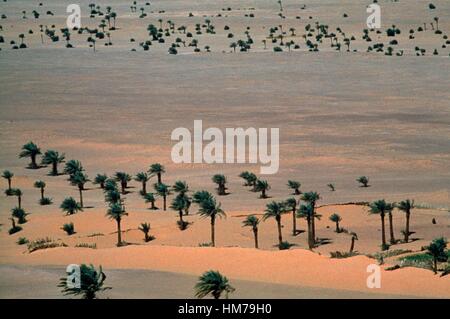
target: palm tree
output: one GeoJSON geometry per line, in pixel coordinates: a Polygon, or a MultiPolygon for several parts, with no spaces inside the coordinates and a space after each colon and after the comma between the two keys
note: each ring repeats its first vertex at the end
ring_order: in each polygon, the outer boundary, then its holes
{"type": "Polygon", "coordinates": [[[84,171],[84,169],[80,161],[76,160],[68,160],[70,161],[66,162],[64,169],[64,174],[69,174],[67,175],[71,176],[75,175],[76,172],[80,172],[84,171]]]}
{"type": "Polygon", "coordinates": [[[193,194],[193,202],[198,204],[201,205],[202,203],[207,201],[213,198],[213,196],[210,192],[203,190],[202,191],[198,191],[193,194]]]}
{"type": "Polygon", "coordinates": [[[93,265],[88,266],[83,263],[80,267],[80,287],[74,287],[73,283],[68,284],[68,276],[61,278],[58,287],[63,288],[62,291],[64,295],[82,295],[82,299],[96,299],[96,293],[112,288],[108,287],[103,287],[104,282],[106,279],[106,275],[102,272],[102,267],[100,266],[98,272],[93,265]]]}
{"type": "Polygon", "coordinates": [[[382,200],[378,200],[370,204],[370,209],[369,213],[372,214],[379,214],[381,219],[381,223],[382,231],[381,229],[382,235],[382,250],[387,250],[388,246],[386,242],[385,229],[385,213],[390,209],[391,205],[391,204],[387,203],[383,198],[382,200]]]}
{"type": "Polygon", "coordinates": [[[104,185],[104,192],[107,192],[113,190],[118,190],[117,182],[113,179],[108,178],[105,182],[104,185]]]}
{"type": "Polygon", "coordinates": [[[180,194],[178,194],[172,201],[170,208],[179,212],[179,220],[177,224],[179,225],[180,230],[185,230],[187,225],[187,224],[183,219],[183,211],[186,209],[187,203],[184,195],[180,194]]]}
{"type": "Polygon", "coordinates": [[[83,202],[83,193],[85,183],[89,181],[88,176],[82,172],[81,171],[77,171],[71,178],[71,184],[78,187],[80,199],[80,204],[82,208],[84,207],[83,202]]]}
{"type": "Polygon", "coordinates": [[[22,146],[22,150],[20,154],[19,153],[19,158],[25,158],[30,157],[31,159],[31,163],[29,164],[29,168],[35,169],[39,167],[38,166],[36,162],[36,157],[41,154],[41,151],[39,147],[34,143],[30,141],[31,142],[29,142],[22,146]]]}
{"type": "Polygon", "coordinates": [[[96,184],[100,185],[100,188],[103,189],[105,188],[105,183],[108,178],[109,177],[105,174],[97,174],[95,178],[94,179],[93,183],[96,184]]]}
{"type": "Polygon", "coordinates": [[[311,221],[311,231],[312,239],[314,244],[316,243],[315,224],[315,219],[319,217],[317,216],[316,215],[315,210],[316,202],[320,199],[320,195],[316,192],[311,191],[303,194],[301,199],[309,204],[311,208],[312,212],[311,211],[312,216],[311,221]]]}
{"type": "Polygon", "coordinates": [[[119,191],[114,189],[110,190],[105,193],[105,201],[111,205],[112,204],[121,203],[121,195],[119,191]]]}
{"type": "Polygon", "coordinates": [[[71,197],[67,197],[69,198],[65,198],[61,204],[60,207],[67,215],[71,215],[76,213],[79,211],[83,211],[83,209],[79,203],[77,203],[75,199],[71,197]]]}
{"type": "Polygon", "coordinates": [[[280,11],[284,11],[283,10],[282,0],[279,0],[277,1],[280,6],[280,11]]]}
{"type": "Polygon", "coordinates": [[[188,184],[184,181],[176,181],[172,187],[173,191],[180,194],[184,194],[188,192],[189,190],[188,184]]]}
{"type": "Polygon", "coordinates": [[[226,183],[227,181],[225,176],[221,174],[217,174],[212,177],[212,181],[218,185],[218,195],[226,195],[226,183]]]}
{"type": "Polygon", "coordinates": [[[297,201],[295,198],[291,197],[286,200],[285,203],[286,208],[288,208],[292,210],[292,215],[293,221],[292,232],[293,236],[296,236],[297,234],[296,221],[297,201]]]}
{"type": "Polygon", "coordinates": [[[35,182],[34,185],[35,188],[39,188],[41,193],[41,201],[45,200],[44,199],[44,192],[46,185],[45,181],[39,180],[35,182]]]}
{"type": "Polygon", "coordinates": [[[368,177],[364,176],[361,176],[357,179],[357,183],[358,181],[361,185],[362,183],[362,187],[366,187],[370,186],[368,184],[369,180],[368,177]]]}
{"type": "Polygon", "coordinates": [[[11,191],[11,182],[14,175],[11,171],[7,170],[4,170],[2,174],[2,177],[6,179],[8,182],[8,191],[11,191]]]}
{"type": "Polygon", "coordinates": [[[126,194],[126,190],[128,182],[131,181],[131,176],[128,174],[124,172],[116,172],[115,175],[115,179],[118,183],[119,181],[121,185],[122,194],[126,194]]]}
{"type": "Polygon", "coordinates": [[[261,192],[260,198],[262,198],[264,199],[268,197],[266,193],[266,191],[270,189],[270,186],[266,180],[260,180],[258,179],[256,183],[255,191],[261,192]]]}
{"type": "Polygon", "coordinates": [[[64,153],[60,154],[56,151],[52,150],[47,150],[44,154],[42,160],[42,164],[48,165],[52,165],[51,175],[56,176],[58,175],[58,164],[63,163],[65,159],[65,155],[64,153]]]}
{"type": "Polygon", "coordinates": [[[11,193],[13,196],[17,196],[18,202],[18,207],[21,208],[21,205],[23,193],[22,193],[21,189],[17,188],[13,188],[11,192],[11,193]]]}
{"type": "Polygon", "coordinates": [[[358,240],[358,237],[356,233],[352,232],[350,233],[352,237],[351,238],[351,244],[349,252],[352,253],[353,253],[355,244],[355,240],[358,240]]]}
{"type": "Polygon", "coordinates": [[[433,260],[433,270],[436,275],[437,272],[437,265],[438,261],[446,261],[448,260],[448,256],[445,250],[447,246],[447,241],[445,238],[441,237],[441,238],[434,239],[430,244],[430,245],[426,247],[427,250],[427,254],[432,256],[433,260]]]}
{"type": "Polygon", "coordinates": [[[342,219],[340,215],[336,213],[332,214],[329,218],[329,220],[336,223],[336,227],[335,231],[336,233],[340,233],[341,232],[341,228],[339,227],[339,223],[342,219]]]}
{"type": "Polygon", "coordinates": [[[250,172],[247,171],[240,173],[239,177],[243,178],[246,182],[245,182],[244,186],[251,186],[255,187],[257,179],[256,175],[250,172]]]}
{"type": "Polygon", "coordinates": [[[106,216],[111,219],[114,219],[117,223],[117,228],[118,238],[117,245],[118,247],[122,246],[121,231],[121,221],[124,216],[128,215],[125,211],[122,205],[118,203],[115,203],[110,206],[107,212],[106,216]]]}
{"type": "Polygon", "coordinates": [[[306,205],[301,205],[297,212],[297,217],[301,218],[305,218],[307,222],[308,236],[308,246],[311,250],[315,245],[315,241],[313,236],[312,235],[312,231],[311,222],[313,218],[313,212],[312,208],[310,204],[306,205]]]}
{"type": "Polygon", "coordinates": [[[158,195],[162,196],[163,198],[163,210],[166,211],[166,208],[167,196],[170,195],[170,190],[168,185],[161,183],[157,183],[153,185],[158,195]]]}
{"type": "Polygon", "coordinates": [[[149,232],[151,228],[150,224],[148,223],[141,223],[140,227],[139,225],[139,230],[141,230],[144,234],[145,237],[144,238],[145,242],[149,242],[151,239],[150,235],[149,237],[149,232]]]}
{"type": "Polygon", "coordinates": [[[275,218],[275,219],[277,223],[278,234],[279,246],[281,247],[283,241],[282,237],[282,233],[281,218],[282,214],[286,213],[286,208],[284,204],[285,203],[272,201],[266,205],[266,209],[264,214],[263,217],[263,221],[267,220],[269,218],[275,218]]]}
{"type": "Polygon", "coordinates": [[[164,166],[158,163],[157,163],[150,165],[149,172],[151,174],[156,174],[158,179],[158,184],[161,184],[162,182],[162,177],[161,179],[162,173],[165,173],[165,169],[164,166]]]}
{"type": "Polygon", "coordinates": [[[396,243],[396,241],[394,235],[393,217],[392,213],[395,206],[395,203],[392,204],[391,203],[387,209],[389,223],[390,233],[390,244],[392,245],[396,243]]]}
{"type": "Polygon", "coordinates": [[[195,296],[198,298],[203,298],[210,294],[215,298],[213,299],[219,299],[221,295],[225,292],[227,299],[229,294],[236,290],[229,283],[228,279],[217,271],[209,270],[201,275],[198,282],[195,286],[195,292],[196,290],[195,296]]]}
{"type": "Polygon", "coordinates": [[[210,218],[211,230],[211,244],[214,248],[215,246],[215,223],[216,217],[219,217],[226,216],[225,212],[221,209],[221,203],[217,204],[215,199],[214,197],[210,197],[201,202],[200,203],[200,208],[199,212],[200,216],[204,217],[208,217],[210,218]]]}
{"type": "Polygon", "coordinates": [[[23,224],[27,222],[26,217],[28,215],[22,208],[16,207],[11,210],[11,212],[13,217],[18,219],[18,223],[21,224],[23,224]]]}
{"type": "Polygon", "coordinates": [[[243,222],[243,227],[252,227],[253,235],[254,233],[255,248],[257,249],[259,248],[258,241],[258,225],[260,221],[259,220],[255,215],[249,215],[243,222]]]}
{"type": "Polygon", "coordinates": [[[141,182],[142,183],[142,187],[141,194],[144,195],[147,193],[146,190],[146,184],[150,178],[148,174],[145,172],[140,172],[136,174],[135,181],[141,182]]]}
{"type": "Polygon", "coordinates": [[[158,209],[155,205],[156,198],[155,198],[154,194],[150,192],[145,194],[144,197],[146,203],[151,203],[151,205],[150,209],[154,210],[158,209]]]}
{"type": "Polygon", "coordinates": [[[410,217],[411,211],[414,207],[414,200],[412,200],[406,199],[408,200],[401,201],[397,206],[398,209],[402,211],[406,214],[406,227],[404,233],[404,241],[407,243],[409,241],[410,229],[410,217]]]}
{"type": "Polygon", "coordinates": [[[297,181],[292,180],[288,180],[288,182],[287,186],[292,189],[294,190],[294,194],[296,195],[300,195],[301,193],[299,189],[301,185],[301,183],[297,181]]]}

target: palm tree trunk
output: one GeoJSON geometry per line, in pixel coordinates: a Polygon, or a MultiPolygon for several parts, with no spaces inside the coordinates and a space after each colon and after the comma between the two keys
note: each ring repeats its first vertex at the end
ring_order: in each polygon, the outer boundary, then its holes
{"type": "Polygon", "coordinates": [[[336,233],[339,233],[340,231],[339,223],[337,220],[336,225],[336,233]]]}
{"type": "Polygon", "coordinates": [[[11,178],[8,178],[8,189],[10,192],[11,188],[11,178]]]}
{"type": "Polygon", "coordinates": [[[52,175],[54,175],[54,176],[58,175],[57,167],[57,163],[55,162],[53,162],[52,165],[52,175]]]}
{"type": "Polygon", "coordinates": [[[293,221],[293,231],[292,229],[293,236],[296,236],[297,232],[296,223],[296,215],[295,208],[294,208],[292,213],[293,221]]]}
{"type": "Polygon", "coordinates": [[[258,229],[256,228],[254,228],[253,232],[254,232],[255,248],[257,249],[259,248],[258,241],[258,229]]]}
{"type": "Polygon", "coordinates": [[[44,188],[41,188],[41,200],[45,199],[44,198],[44,188]]]}
{"type": "Polygon", "coordinates": [[[127,186],[125,182],[121,182],[122,194],[126,194],[126,186],[127,186]]]}
{"type": "Polygon", "coordinates": [[[161,173],[159,173],[157,174],[158,180],[158,184],[161,184],[162,182],[161,173]]]}
{"type": "Polygon", "coordinates": [[[21,207],[21,197],[19,194],[18,199],[18,206],[20,210],[21,207]]]}
{"type": "Polygon", "coordinates": [[[181,210],[179,210],[179,216],[180,222],[180,226],[182,226],[184,222],[183,221],[183,211],[181,210]]]}
{"type": "Polygon", "coordinates": [[[211,217],[211,241],[212,247],[215,247],[215,218],[213,217],[211,217]]]}
{"type": "Polygon", "coordinates": [[[355,239],[353,236],[351,240],[350,253],[352,253],[354,249],[355,239]]]}
{"type": "Polygon", "coordinates": [[[155,204],[155,203],[153,200],[151,203],[151,209],[156,209],[155,204]]]}
{"type": "Polygon", "coordinates": [[[164,195],[163,198],[163,210],[166,211],[166,195],[164,195]]]}
{"type": "Polygon", "coordinates": [[[385,229],[385,223],[384,218],[385,218],[384,214],[381,214],[382,234],[382,246],[386,246],[386,242],[385,229]]]}
{"type": "Polygon", "coordinates": [[[434,257],[433,264],[433,270],[436,275],[437,273],[437,259],[438,258],[434,257]]]}
{"type": "Polygon", "coordinates": [[[36,160],[36,156],[37,155],[33,154],[31,156],[31,162],[32,160],[31,167],[33,168],[37,168],[36,160]]]}
{"type": "Polygon", "coordinates": [[[146,183],[144,180],[142,183],[142,192],[145,196],[146,192],[146,183]]]}
{"type": "Polygon", "coordinates": [[[261,197],[263,198],[266,198],[266,192],[264,188],[262,191],[261,197]]]}
{"type": "Polygon", "coordinates": [[[315,226],[315,209],[314,205],[312,205],[312,209],[311,226],[311,235],[312,243],[314,244],[316,243],[315,226]]]}
{"type": "Polygon", "coordinates": [[[119,219],[117,219],[117,223],[118,235],[118,241],[117,246],[121,246],[122,241],[121,236],[121,220],[119,219]]]}
{"type": "Polygon", "coordinates": [[[312,249],[314,245],[312,240],[311,223],[311,218],[309,217],[307,217],[307,221],[308,235],[308,245],[309,249],[312,249]]]}
{"type": "Polygon", "coordinates": [[[81,208],[84,208],[83,199],[82,188],[79,188],[80,202],[81,208]]]}
{"type": "Polygon", "coordinates": [[[390,235],[390,244],[394,245],[396,241],[395,240],[394,236],[393,221],[393,217],[391,212],[389,212],[389,219],[390,235]]]}
{"type": "Polygon", "coordinates": [[[283,239],[282,240],[281,224],[281,219],[277,219],[278,236],[278,238],[280,247],[281,246],[283,239]]]}
{"type": "Polygon", "coordinates": [[[406,221],[405,238],[405,239],[406,244],[409,240],[410,226],[410,213],[408,210],[406,213],[406,221]]]}

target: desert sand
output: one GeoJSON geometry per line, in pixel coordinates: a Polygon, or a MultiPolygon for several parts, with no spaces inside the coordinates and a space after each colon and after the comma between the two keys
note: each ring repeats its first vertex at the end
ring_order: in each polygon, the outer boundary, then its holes
{"type": "MultiPolygon", "coordinates": [[[[112,32],[113,46],[105,47],[99,39],[95,53],[88,46],[85,35],[72,34],[73,49],[65,49],[65,41],[40,43],[39,24],[64,26],[66,1],[46,1],[41,9],[27,1],[10,1],[0,3],[0,13],[9,17],[0,21],[5,42],[0,47],[0,170],[14,171],[13,186],[23,190],[23,207],[30,215],[21,232],[8,236],[10,211],[17,203],[16,197],[0,196],[0,292],[1,298],[58,297],[56,286],[68,263],[91,263],[103,266],[113,289],[105,296],[128,297],[130,291],[141,290],[133,296],[140,298],[168,297],[192,298],[195,279],[207,269],[218,269],[237,286],[236,297],[281,298],[429,297],[450,298],[450,277],[436,277],[430,270],[410,268],[382,272],[382,289],[368,289],[366,266],[378,261],[366,256],[380,251],[380,222],[378,216],[369,215],[367,206],[335,204],[383,199],[394,203],[407,198],[416,200],[411,220],[414,241],[391,247],[417,252],[436,237],[450,237],[450,107],[449,48],[441,49],[442,37],[429,32],[417,35],[414,41],[408,40],[408,30],[431,22],[438,14],[440,30],[450,32],[450,4],[446,1],[433,1],[437,8],[433,13],[428,10],[426,1],[379,1],[383,8],[383,30],[394,24],[403,30],[397,38],[405,53],[402,57],[364,52],[368,44],[361,39],[368,1],[303,1],[307,8],[302,11],[296,1],[284,1],[286,19],[279,19],[277,1],[153,1],[146,18],[130,13],[128,1],[96,1],[103,6],[111,5],[118,14],[116,30],[112,32]],[[85,211],[66,217],[58,207],[66,196],[78,197],[78,190],[67,181],[67,176],[48,177],[49,167],[36,170],[27,169],[28,159],[17,159],[21,146],[32,139],[43,150],[54,149],[82,162],[91,180],[98,173],[113,175],[117,170],[133,174],[147,170],[150,164],[158,162],[165,166],[164,182],[171,185],[177,180],[186,180],[192,191],[204,189],[216,193],[210,177],[218,172],[227,176],[229,196],[216,196],[228,216],[216,222],[216,248],[197,247],[209,240],[209,220],[199,218],[195,204],[186,220],[193,223],[182,232],[176,226],[177,214],[173,211],[151,210],[139,194],[140,183],[132,181],[125,199],[128,215],[122,220],[123,238],[130,246],[116,248],[116,223],[104,217],[107,209],[102,190],[89,182],[84,193],[85,211]],[[280,127],[280,171],[274,175],[262,176],[270,182],[269,199],[259,199],[257,194],[248,190],[238,176],[241,171],[250,170],[259,175],[259,165],[241,164],[174,164],[170,158],[172,130],[179,127],[192,128],[195,119],[201,119],[206,127],[280,127]],[[251,229],[241,227],[243,218],[251,213],[261,217],[268,202],[283,200],[293,195],[286,185],[288,179],[300,180],[302,191],[318,191],[321,195],[317,235],[331,242],[308,252],[305,232],[291,236],[291,214],[283,215],[283,238],[296,245],[287,251],[278,251],[275,221],[269,220],[260,224],[260,250],[254,249],[251,229]],[[181,47],[176,57],[166,52],[178,34],[165,44],[153,44],[147,52],[137,44],[148,39],[147,24],[170,20],[194,30],[195,24],[204,22],[205,16],[211,19],[218,33],[198,35],[202,51],[196,54],[191,47],[181,47]],[[301,37],[305,26],[317,20],[356,36],[351,46],[358,52],[335,52],[325,40],[319,52],[308,52],[301,37]],[[300,49],[274,53],[272,43],[266,51],[261,42],[267,36],[269,28],[281,23],[285,30],[295,26],[300,49]],[[334,232],[334,225],[327,217],[338,212],[343,218],[341,226],[359,234],[355,249],[362,255],[345,259],[330,259],[330,252],[349,250],[349,234],[334,232]],[[26,247],[15,244],[20,236],[32,240],[48,237],[69,246],[28,253],[26,247]],[[250,52],[232,53],[228,43],[242,39],[247,25],[255,42],[250,52]],[[46,195],[54,200],[51,206],[39,206],[39,190],[32,186],[38,178],[47,182],[46,195]],[[138,225],[149,221],[154,240],[145,244],[138,225]],[[11,50],[10,40],[19,41],[19,33],[24,33],[28,49],[11,50]],[[370,188],[359,187],[355,180],[360,175],[370,176],[370,188]],[[56,15],[33,19],[30,13],[35,9],[41,12],[52,10],[56,15]],[[69,236],[60,228],[67,222],[74,222],[76,234],[69,236]],[[415,45],[428,49],[425,57],[414,56],[415,45]],[[29,295],[24,287],[49,287],[29,295]],[[224,25],[229,25],[236,38],[228,40],[224,25]],[[96,244],[96,249],[74,247],[81,243],[96,244]],[[144,275],[152,289],[138,282],[144,275]],[[336,185],[336,192],[329,191],[327,183],[336,185]],[[21,10],[26,10],[28,18],[23,20],[21,10]],[[211,46],[211,52],[205,52],[204,45],[211,46]],[[436,47],[440,55],[431,55],[436,47]],[[253,12],[256,18],[244,17],[253,12]]],[[[396,210],[394,214],[395,235],[399,240],[405,223],[405,214],[396,210]]],[[[86,16],[89,1],[81,1],[84,26],[96,27],[99,21],[86,16]]],[[[398,257],[385,259],[384,268],[395,265],[398,257]]],[[[306,230],[305,220],[297,219],[299,229],[306,230]]],[[[387,42],[384,32],[376,41],[387,42]]],[[[156,181],[153,177],[148,184],[149,190],[156,181]]],[[[2,191],[8,186],[2,178],[2,191]]]]}

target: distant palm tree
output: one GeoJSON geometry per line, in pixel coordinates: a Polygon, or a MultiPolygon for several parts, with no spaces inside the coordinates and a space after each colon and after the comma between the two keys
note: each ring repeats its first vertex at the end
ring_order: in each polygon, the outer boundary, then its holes
{"type": "Polygon", "coordinates": [[[52,165],[51,175],[56,176],[58,175],[58,164],[63,163],[65,159],[65,155],[64,153],[60,154],[56,151],[52,150],[49,150],[44,153],[44,155],[42,159],[42,164],[48,165],[52,165]]]}
{"type": "Polygon", "coordinates": [[[21,205],[23,193],[22,193],[21,189],[17,188],[13,188],[11,192],[13,196],[17,196],[18,202],[18,207],[21,208],[22,208],[21,205]]]}
{"type": "Polygon", "coordinates": [[[83,211],[83,209],[79,203],[77,203],[75,199],[71,197],[67,197],[69,198],[65,198],[61,204],[60,207],[67,215],[71,215],[76,213],[79,211],[83,211]]]}
{"type": "Polygon", "coordinates": [[[122,205],[118,203],[114,204],[112,204],[109,208],[106,215],[108,218],[113,219],[117,222],[117,231],[118,235],[117,244],[118,247],[122,246],[121,231],[121,221],[124,216],[128,215],[125,211],[122,205]]]}
{"type": "Polygon", "coordinates": [[[251,186],[255,187],[257,179],[257,176],[253,173],[247,171],[240,173],[239,177],[243,178],[246,182],[244,185],[245,186],[251,186]]]}
{"type": "Polygon", "coordinates": [[[433,260],[433,270],[436,275],[438,269],[437,266],[438,261],[446,261],[448,260],[448,256],[445,250],[447,246],[447,241],[445,238],[441,237],[441,238],[434,239],[430,244],[430,245],[426,247],[428,255],[432,256],[433,260]]]}
{"type": "Polygon", "coordinates": [[[109,192],[107,191],[115,190],[119,191],[117,184],[117,183],[114,179],[110,178],[109,178],[105,181],[104,186],[104,192],[109,192]]]}
{"type": "Polygon", "coordinates": [[[270,188],[270,186],[266,180],[259,180],[259,178],[256,182],[256,186],[255,189],[257,192],[261,192],[260,198],[262,198],[264,199],[268,197],[266,193],[270,188]]]}
{"type": "Polygon", "coordinates": [[[189,190],[189,188],[186,182],[184,181],[176,181],[172,187],[173,191],[180,194],[184,194],[188,192],[189,190]]]}
{"type": "Polygon", "coordinates": [[[39,180],[35,182],[34,185],[35,188],[39,188],[41,193],[41,201],[45,200],[44,199],[44,192],[46,185],[45,181],[39,180]]]}
{"type": "Polygon", "coordinates": [[[334,192],[335,191],[335,187],[334,184],[330,183],[326,185],[329,187],[330,191],[334,192]]]}
{"type": "Polygon", "coordinates": [[[141,223],[140,227],[139,225],[139,230],[141,230],[144,234],[144,240],[145,242],[149,242],[151,239],[150,235],[149,237],[149,232],[151,228],[150,224],[148,223],[141,223]]]}
{"type": "Polygon", "coordinates": [[[294,194],[296,195],[300,195],[301,193],[299,189],[301,185],[301,183],[297,181],[292,180],[288,180],[288,187],[294,190],[294,194]]]}
{"type": "Polygon", "coordinates": [[[144,195],[147,193],[146,188],[146,184],[150,178],[150,176],[145,172],[140,172],[136,174],[135,181],[141,182],[142,183],[142,187],[141,194],[144,195]]]}
{"type": "Polygon", "coordinates": [[[183,211],[186,209],[187,203],[185,199],[185,196],[181,194],[178,194],[172,201],[170,208],[178,212],[179,216],[178,227],[179,225],[180,230],[185,230],[187,225],[187,224],[183,219],[183,211]]]}
{"type": "Polygon", "coordinates": [[[150,192],[145,194],[144,197],[146,203],[151,203],[151,205],[150,209],[154,210],[158,209],[155,205],[155,203],[156,199],[154,194],[150,192]]]}
{"type": "Polygon", "coordinates": [[[71,176],[75,175],[76,172],[80,172],[84,171],[84,169],[80,161],[76,160],[68,160],[70,161],[66,162],[64,169],[64,174],[69,174],[67,175],[71,176]]]}
{"type": "Polygon", "coordinates": [[[292,223],[293,221],[292,228],[292,235],[295,236],[297,235],[296,220],[297,202],[297,201],[295,198],[291,197],[286,200],[285,203],[286,208],[288,208],[292,210],[292,219],[293,217],[292,223]]]}
{"type": "Polygon", "coordinates": [[[254,215],[250,215],[246,217],[246,218],[243,222],[243,227],[252,227],[253,235],[254,233],[255,248],[257,249],[259,248],[258,241],[258,229],[259,219],[254,215]]]}
{"type": "Polygon", "coordinates": [[[8,183],[8,191],[11,191],[11,182],[14,175],[11,171],[7,170],[4,170],[2,174],[2,177],[6,179],[8,183]]]}
{"type": "Polygon", "coordinates": [[[212,181],[216,184],[218,185],[218,195],[226,195],[226,183],[227,181],[225,176],[221,174],[217,174],[212,177],[212,181]]]}
{"type": "Polygon", "coordinates": [[[408,199],[403,201],[402,201],[397,205],[398,209],[404,212],[406,216],[406,227],[404,233],[404,241],[407,243],[409,241],[410,229],[410,219],[411,211],[414,207],[414,200],[410,200],[408,199]]]}
{"type": "Polygon", "coordinates": [[[269,218],[273,218],[276,220],[277,224],[278,234],[279,246],[281,247],[283,241],[282,236],[282,231],[281,218],[282,214],[286,213],[286,208],[284,204],[285,203],[272,201],[266,205],[266,209],[263,218],[264,221],[268,219],[269,218]]]}
{"type": "Polygon", "coordinates": [[[315,219],[319,217],[317,216],[316,215],[315,209],[316,203],[319,199],[320,201],[320,195],[316,192],[311,192],[304,193],[301,198],[301,199],[309,204],[311,208],[312,212],[311,211],[312,216],[311,221],[311,232],[312,238],[314,245],[316,242],[315,223],[315,219]]]}
{"type": "Polygon", "coordinates": [[[203,202],[207,202],[208,200],[213,199],[213,195],[210,192],[203,190],[202,191],[198,191],[193,194],[193,202],[198,204],[201,206],[203,202]]]}
{"type": "Polygon", "coordinates": [[[367,187],[369,186],[368,184],[369,180],[368,177],[364,176],[362,176],[358,178],[357,181],[358,182],[361,184],[362,184],[363,187],[367,187]]]}
{"type": "Polygon", "coordinates": [[[333,214],[329,217],[329,220],[337,224],[336,225],[335,231],[336,233],[340,233],[341,232],[341,228],[339,227],[339,223],[342,219],[340,215],[335,213],[333,214]]]}
{"type": "Polygon", "coordinates": [[[388,203],[383,199],[382,200],[378,200],[370,204],[370,209],[369,213],[372,214],[376,214],[380,215],[381,219],[381,223],[382,231],[381,229],[382,235],[382,250],[386,250],[388,246],[387,247],[385,232],[385,216],[386,212],[390,209],[392,205],[388,203]]]}
{"type": "Polygon", "coordinates": [[[116,172],[115,175],[115,180],[121,184],[121,188],[122,194],[126,194],[126,189],[128,185],[128,182],[131,181],[131,176],[128,174],[124,172],[116,172]]]}
{"type": "Polygon", "coordinates": [[[211,244],[214,248],[215,246],[215,221],[217,217],[219,217],[226,216],[224,211],[221,208],[221,203],[217,204],[217,203],[214,197],[210,197],[201,202],[200,203],[200,208],[199,212],[200,216],[204,217],[208,217],[210,218],[211,230],[211,244]]]}
{"type": "Polygon", "coordinates": [[[60,279],[60,283],[57,287],[63,288],[62,291],[64,295],[82,295],[82,299],[95,299],[98,292],[106,290],[112,288],[103,286],[106,279],[106,275],[102,272],[102,267],[100,266],[98,272],[93,265],[88,266],[83,263],[80,267],[80,286],[78,287],[74,286],[73,283],[69,284],[68,281],[68,276],[63,277],[60,279]]]}
{"type": "Polygon", "coordinates": [[[83,193],[85,182],[86,184],[89,180],[87,175],[80,171],[78,171],[72,176],[70,180],[72,185],[77,186],[79,191],[80,200],[80,204],[82,208],[84,207],[83,202],[83,193]]]}
{"type": "Polygon", "coordinates": [[[210,294],[215,298],[213,299],[219,299],[224,291],[228,300],[228,294],[236,290],[229,283],[228,279],[217,271],[210,270],[204,273],[199,277],[199,281],[195,286],[195,296],[198,298],[203,298],[210,294]]]}
{"type": "Polygon", "coordinates": [[[18,223],[21,224],[23,224],[27,222],[26,217],[28,215],[22,208],[16,207],[11,210],[11,212],[13,217],[18,219],[18,223]]]}
{"type": "Polygon", "coordinates": [[[298,210],[297,213],[297,217],[301,218],[305,218],[307,222],[308,236],[308,246],[311,250],[315,245],[315,241],[313,236],[312,235],[312,231],[311,222],[313,218],[313,212],[312,208],[310,204],[306,205],[301,205],[298,210]]]}
{"type": "Polygon", "coordinates": [[[162,196],[163,200],[163,210],[166,211],[167,196],[170,195],[170,189],[168,185],[161,183],[157,183],[153,185],[158,195],[162,196]]]}
{"type": "Polygon", "coordinates": [[[34,143],[30,141],[31,142],[29,142],[22,146],[22,150],[20,154],[19,153],[19,158],[27,158],[27,157],[31,158],[31,162],[29,165],[30,168],[34,169],[38,168],[38,166],[36,162],[36,157],[41,154],[41,151],[39,147],[34,143]]]}
{"type": "Polygon", "coordinates": [[[105,188],[105,183],[108,178],[109,177],[105,174],[97,174],[95,178],[94,179],[93,183],[96,184],[100,185],[100,188],[103,189],[105,188]]]}
{"type": "Polygon", "coordinates": [[[164,166],[158,163],[157,163],[150,165],[149,172],[151,174],[156,174],[158,179],[158,184],[161,184],[162,182],[162,177],[161,179],[162,173],[165,173],[165,169],[164,166]]]}

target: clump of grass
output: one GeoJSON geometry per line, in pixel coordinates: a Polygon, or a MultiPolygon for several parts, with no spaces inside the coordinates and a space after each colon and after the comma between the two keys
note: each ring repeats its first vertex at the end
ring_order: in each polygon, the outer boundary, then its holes
{"type": "Polygon", "coordinates": [[[29,242],[29,240],[24,237],[20,237],[17,242],[18,245],[22,245],[30,243],[29,242]]]}
{"type": "Polygon", "coordinates": [[[69,236],[74,234],[75,233],[74,224],[72,223],[66,223],[66,225],[65,223],[61,229],[65,231],[69,236]]]}
{"type": "Polygon", "coordinates": [[[411,250],[397,249],[395,250],[380,252],[378,252],[374,254],[368,254],[367,257],[372,258],[374,258],[378,260],[382,259],[396,256],[412,252],[411,250]]]}
{"type": "Polygon", "coordinates": [[[56,242],[52,239],[47,237],[48,238],[43,238],[33,241],[28,244],[28,249],[29,253],[31,253],[35,251],[44,249],[60,247],[67,247],[67,245],[63,243],[60,243],[56,242]]]}
{"type": "Polygon", "coordinates": [[[76,248],[84,248],[97,249],[96,243],[91,244],[85,243],[80,243],[75,245],[76,248]]]}
{"type": "Polygon", "coordinates": [[[213,247],[212,243],[208,242],[209,243],[199,243],[199,245],[197,246],[202,247],[213,247]]]}
{"type": "Polygon", "coordinates": [[[51,205],[53,203],[51,198],[45,197],[43,198],[41,198],[39,202],[41,206],[42,205],[51,205]]]}
{"type": "Polygon", "coordinates": [[[420,253],[422,254],[416,254],[403,257],[399,259],[399,265],[401,268],[406,267],[411,267],[422,268],[432,270],[432,265],[433,257],[425,253],[420,253]]]}
{"type": "Polygon", "coordinates": [[[347,258],[359,255],[357,252],[344,252],[337,251],[333,252],[330,252],[330,256],[331,258],[335,258],[340,259],[347,258]]]}
{"type": "Polygon", "coordinates": [[[293,244],[292,244],[286,241],[281,242],[278,246],[279,250],[285,250],[289,249],[293,246],[295,245],[293,244]]]}

